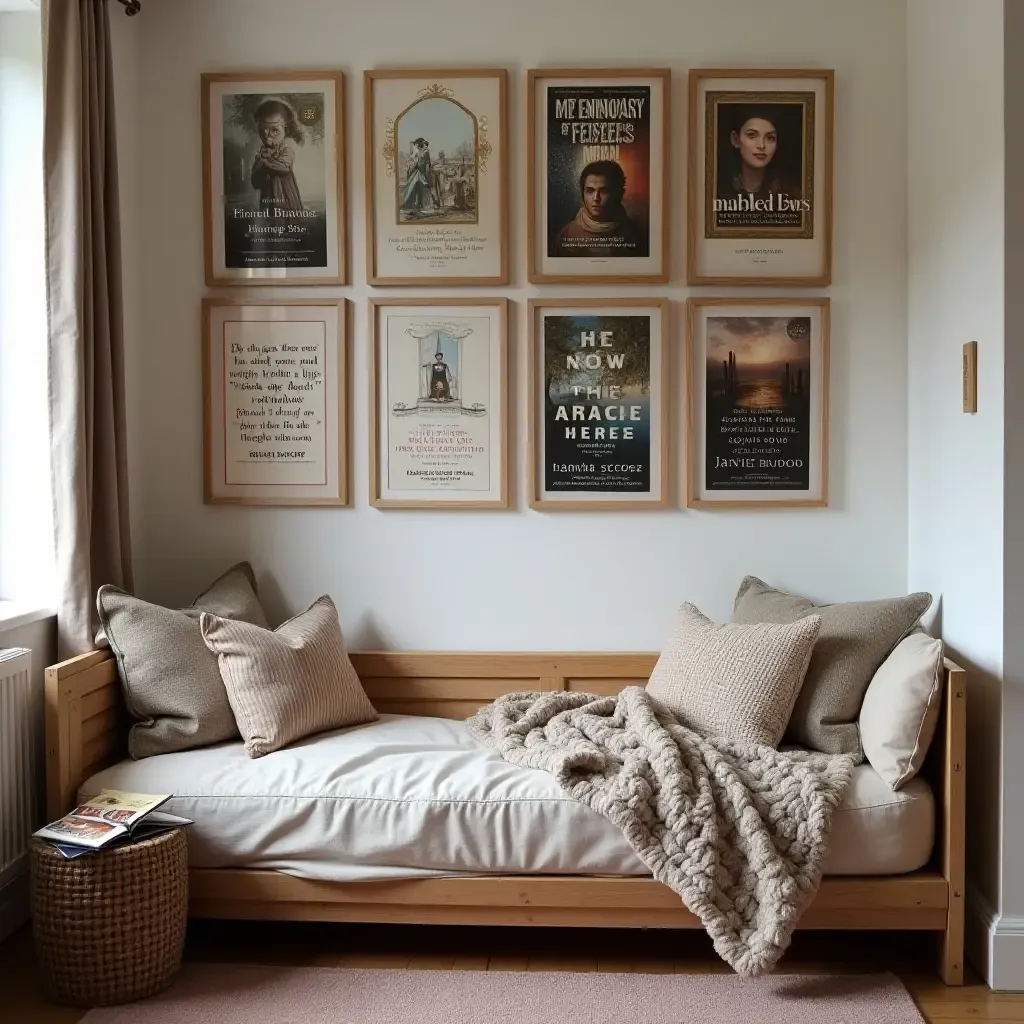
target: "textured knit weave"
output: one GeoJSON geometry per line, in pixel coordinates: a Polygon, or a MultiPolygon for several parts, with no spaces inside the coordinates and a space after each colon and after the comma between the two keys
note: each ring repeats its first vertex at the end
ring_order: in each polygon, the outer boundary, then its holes
{"type": "Polygon", "coordinates": [[[200,747],[237,738],[238,731],[216,661],[202,640],[199,618],[204,611],[266,627],[267,621],[257,596],[255,579],[251,566],[243,561],[226,571],[186,609],[176,610],[149,603],[110,585],[100,587],[96,598],[100,618],[116,661],[127,708],[138,721],[129,731],[129,752],[134,759],[200,747]]]}
{"type": "Polygon", "coordinates": [[[217,655],[221,674],[248,756],[257,758],[317,732],[376,720],[377,713],[366,695],[347,654],[335,606],[326,594],[305,610],[273,631],[207,614],[201,616],[202,635],[208,647],[217,655]]]}
{"type": "Polygon", "coordinates": [[[784,733],[809,662],[820,627],[820,617],[811,615],[792,624],[716,625],[689,602],[678,610],[675,632],[656,663],[646,690],[690,728],[705,735],[720,736],[744,742],[777,746],[784,733]]]}
{"type": "Polygon", "coordinates": [[[656,879],[669,886],[704,924],[719,954],[739,973],[753,976],[773,967],[789,944],[796,922],[819,886],[832,817],[854,770],[853,758],[800,751],[784,753],[769,747],[705,738],[681,725],[640,687],[627,687],[617,696],[598,696],[580,692],[518,693],[500,697],[466,722],[472,734],[515,764],[552,773],[567,793],[617,825],[656,879]]]}
{"type": "Polygon", "coordinates": [[[791,743],[828,753],[851,753],[863,760],[857,721],[864,695],[875,672],[901,639],[911,632],[931,604],[931,594],[921,592],[894,599],[817,605],[805,598],[778,591],[754,576],[743,579],[734,604],[733,623],[790,623],[811,614],[821,616],[821,629],[784,738],[791,743]]]}

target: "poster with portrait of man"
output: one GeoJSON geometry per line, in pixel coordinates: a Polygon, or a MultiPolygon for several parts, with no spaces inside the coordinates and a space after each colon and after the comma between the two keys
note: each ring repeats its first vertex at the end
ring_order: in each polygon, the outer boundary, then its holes
{"type": "Polygon", "coordinates": [[[343,108],[341,73],[291,72],[273,76],[203,74],[204,193],[207,284],[337,284],[345,282],[344,203],[341,117],[343,108]]]}
{"type": "Polygon", "coordinates": [[[776,70],[693,70],[690,77],[690,152],[687,275],[689,284],[828,284],[831,270],[832,71],[776,70]]]}
{"type": "Polygon", "coordinates": [[[564,71],[548,70],[530,72],[531,212],[531,281],[666,281],[667,261],[665,146],[669,72],[660,70],[564,71]]]}

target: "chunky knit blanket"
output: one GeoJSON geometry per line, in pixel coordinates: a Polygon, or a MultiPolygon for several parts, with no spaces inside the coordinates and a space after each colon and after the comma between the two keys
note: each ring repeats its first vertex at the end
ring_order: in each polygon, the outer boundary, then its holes
{"type": "Polygon", "coordinates": [[[704,737],[682,726],[641,687],[628,687],[615,697],[578,692],[518,693],[503,695],[466,722],[472,734],[514,764],[552,773],[567,793],[616,824],[655,878],[670,887],[703,923],[719,955],[740,974],[754,976],[771,969],[786,950],[799,917],[819,887],[832,816],[855,767],[853,756],[794,751],[704,737]]]}

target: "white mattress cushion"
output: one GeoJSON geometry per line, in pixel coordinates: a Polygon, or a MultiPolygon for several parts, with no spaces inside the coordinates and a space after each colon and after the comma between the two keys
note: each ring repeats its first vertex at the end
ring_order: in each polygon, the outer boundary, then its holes
{"type": "MultiPolygon", "coordinates": [[[[513,766],[469,736],[462,721],[383,714],[378,722],[317,735],[255,760],[247,757],[240,741],[120,763],[92,777],[81,787],[79,798],[94,796],[104,786],[146,793],[174,793],[166,809],[195,820],[188,830],[191,866],[273,868],[308,878],[349,881],[460,873],[551,873],[637,875],[648,873],[616,826],[563,793],[549,773],[513,766]]],[[[932,792],[919,777],[895,794],[867,764],[858,768],[834,823],[827,871],[833,874],[902,873],[920,868],[930,857],[934,831],[932,792]]]]}

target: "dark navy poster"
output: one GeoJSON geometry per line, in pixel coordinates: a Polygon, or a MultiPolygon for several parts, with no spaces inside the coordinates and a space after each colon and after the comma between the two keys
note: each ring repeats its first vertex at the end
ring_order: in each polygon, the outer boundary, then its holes
{"type": "Polygon", "coordinates": [[[593,492],[643,496],[652,490],[651,385],[651,320],[649,315],[551,315],[543,317],[544,458],[543,483],[545,492],[593,492]]]}

